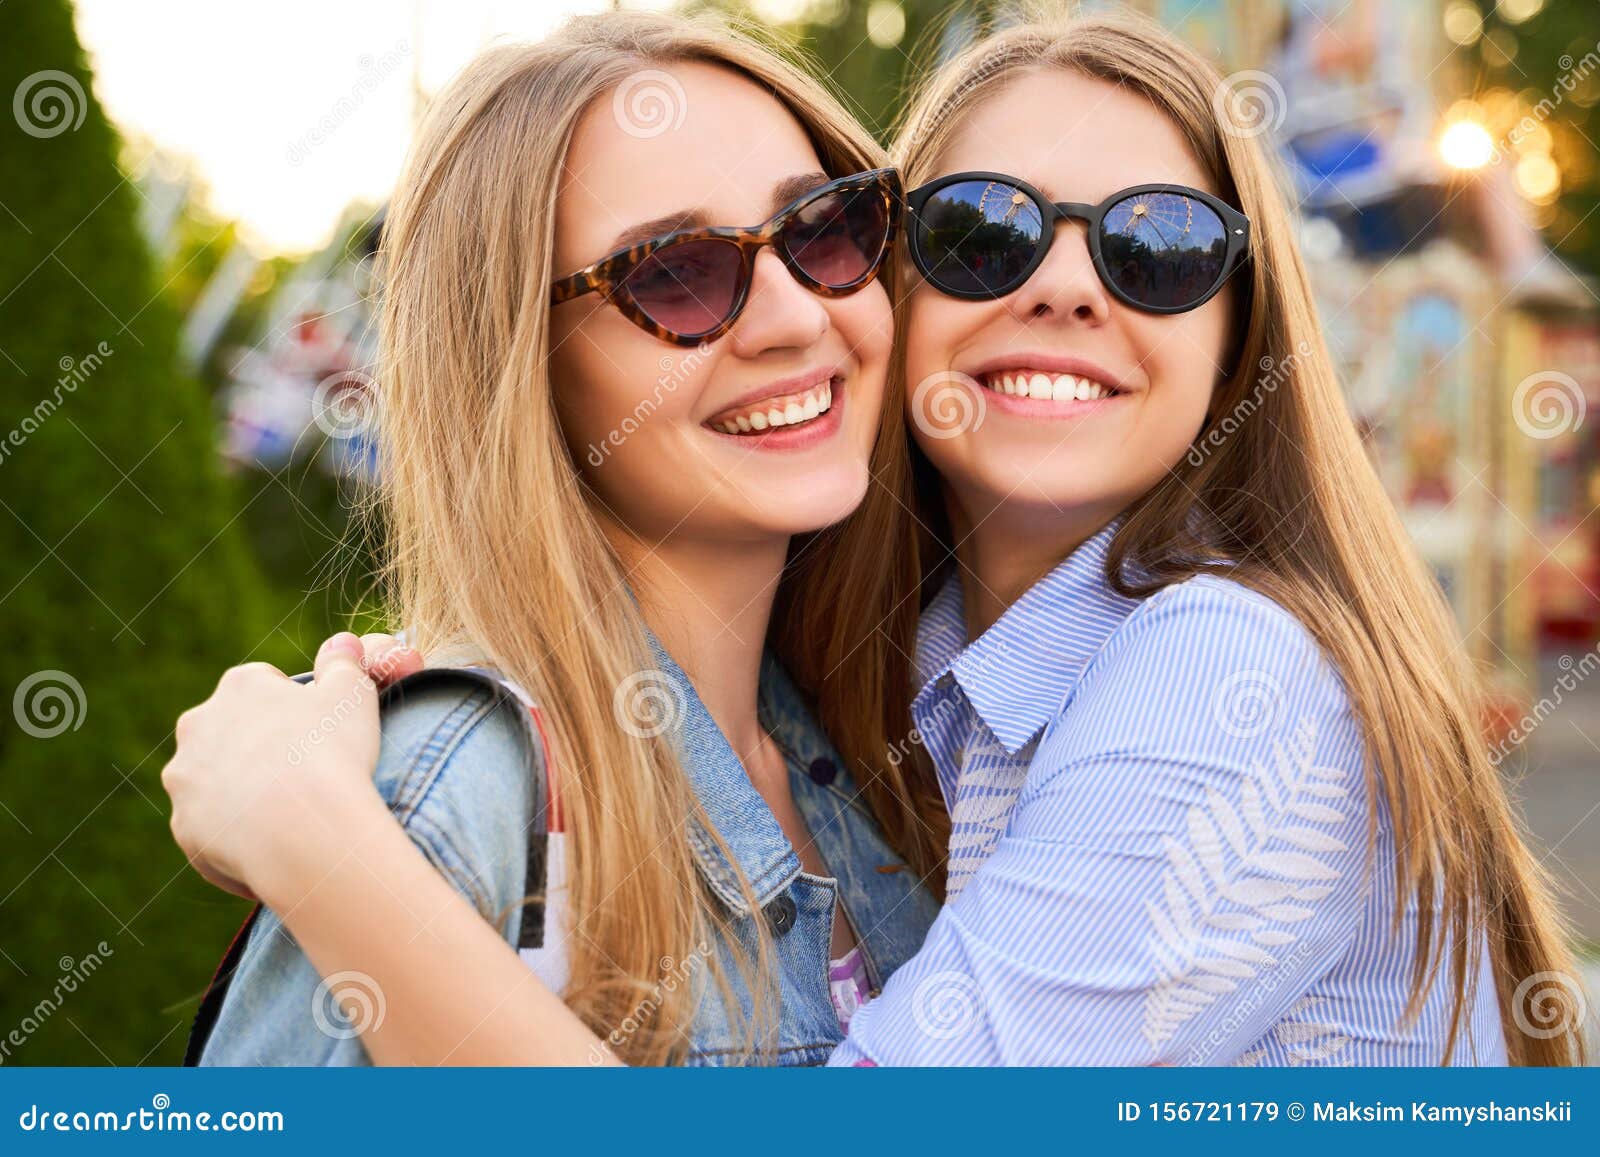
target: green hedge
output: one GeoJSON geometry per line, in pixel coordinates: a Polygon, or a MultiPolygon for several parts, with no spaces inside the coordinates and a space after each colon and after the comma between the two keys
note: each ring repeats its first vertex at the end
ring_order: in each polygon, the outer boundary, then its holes
{"type": "Polygon", "coordinates": [[[188,1018],[245,906],[194,878],[169,838],[167,802],[159,782],[176,713],[208,693],[220,668],[248,657],[293,663],[295,647],[272,627],[277,617],[238,529],[245,498],[218,473],[213,416],[202,389],[175,369],[177,325],[138,229],[139,192],[116,166],[117,139],[101,112],[65,0],[29,0],[0,10],[0,397],[0,857],[0,1063],[173,1063],[180,1057],[188,1018]]]}

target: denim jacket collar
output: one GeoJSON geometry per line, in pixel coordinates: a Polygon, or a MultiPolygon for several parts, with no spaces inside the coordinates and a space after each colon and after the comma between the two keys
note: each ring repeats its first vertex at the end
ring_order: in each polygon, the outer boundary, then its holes
{"type": "Polygon", "coordinates": [[[802,871],[800,860],[766,803],[748,777],[744,767],[698,695],[690,679],[651,632],[646,631],[653,658],[672,690],[675,733],[683,766],[707,818],[721,837],[721,844],[697,818],[689,827],[690,841],[700,870],[715,895],[734,913],[745,917],[752,912],[734,865],[741,869],[759,905],[764,906],[802,871]]]}
{"type": "Polygon", "coordinates": [[[790,778],[795,804],[828,872],[839,881],[839,900],[857,935],[857,945],[865,955],[874,988],[920,949],[927,929],[939,912],[939,902],[887,842],[844,759],[827,739],[804,696],[771,652],[764,657],[761,684],[762,723],[784,750],[790,762],[790,778]]]}

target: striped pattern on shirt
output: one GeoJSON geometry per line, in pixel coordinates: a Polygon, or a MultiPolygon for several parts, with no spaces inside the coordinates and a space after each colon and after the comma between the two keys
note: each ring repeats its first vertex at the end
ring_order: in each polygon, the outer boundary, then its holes
{"type": "MultiPolygon", "coordinates": [[[[1136,601],[1113,593],[1103,579],[1112,523],[1026,592],[979,640],[966,643],[960,583],[953,575],[923,615],[917,665],[926,683],[912,706],[918,733],[933,759],[952,818],[950,897],[922,949],[857,1016],[830,1064],[1115,1064],[1430,1065],[1441,1061],[1450,1018],[1450,991],[1442,979],[1429,991],[1417,1019],[1404,1023],[1419,915],[1413,901],[1395,931],[1394,829],[1382,796],[1370,785],[1360,730],[1343,685],[1304,625],[1275,602],[1233,581],[1201,575],[1136,601]]],[[[1475,943],[1477,983],[1453,1063],[1504,1064],[1505,1045],[1487,953],[1475,943]]]]}

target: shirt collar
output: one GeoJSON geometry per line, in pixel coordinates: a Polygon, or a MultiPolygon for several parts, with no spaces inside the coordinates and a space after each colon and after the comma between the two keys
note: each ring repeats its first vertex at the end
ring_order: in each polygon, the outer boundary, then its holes
{"type": "Polygon", "coordinates": [[[967,645],[962,586],[959,574],[953,572],[923,614],[919,627],[918,668],[929,687],[948,671],[961,686],[973,708],[1010,755],[1015,756],[1053,718],[1092,657],[1139,602],[1114,593],[1105,582],[1105,561],[1120,518],[1100,530],[1025,592],[976,640],[967,645]]]}

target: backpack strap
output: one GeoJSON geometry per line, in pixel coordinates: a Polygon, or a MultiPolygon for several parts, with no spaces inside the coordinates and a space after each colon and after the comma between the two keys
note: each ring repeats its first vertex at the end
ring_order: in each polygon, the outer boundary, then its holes
{"type": "MultiPolygon", "coordinates": [[[[538,897],[524,903],[516,948],[542,948],[544,941],[545,894],[550,831],[561,831],[549,778],[551,752],[541,711],[520,687],[493,669],[477,667],[443,667],[423,669],[384,688],[379,697],[379,709],[403,702],[407,694],[442,684],[457,683],[467,689],[486,688],[496,697],[513,701],[531,746],[536,746],[543,758],[530,771],[531,816],[526,832],[528,836],[523,897],[538,897]]],[[[182,1065],[195,1068],[220,1014],[232,980],[264,905],[257,902],[233,937],[201,999],[188,1038],[182,1065]]],[[[296,682],[309,683],[314,676],[308,673],[292,677],[296,682]]]]}

